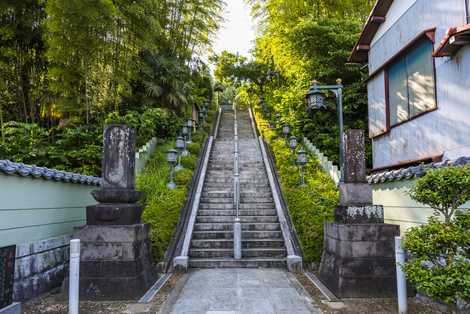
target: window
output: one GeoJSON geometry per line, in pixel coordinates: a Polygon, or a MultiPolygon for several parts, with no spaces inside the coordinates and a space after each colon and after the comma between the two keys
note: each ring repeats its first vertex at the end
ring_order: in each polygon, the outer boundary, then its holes
{"type": "Polygon", "coordinates": [[[388,67],[388,95],[389,125],[393,126],[409,120],[436,107],[435,86],[433,51],[433,43],[428,40],[422,40],[405,55],[388,67]]]}

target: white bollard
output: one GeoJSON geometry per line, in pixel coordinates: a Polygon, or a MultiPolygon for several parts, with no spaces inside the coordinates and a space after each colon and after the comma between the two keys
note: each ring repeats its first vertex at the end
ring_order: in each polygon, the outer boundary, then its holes
{"type": "Polygon", "coordinates": [[[72,239],[70,242],[70,250],[69,273],[69,314],[79,314],[79,278],[80,256],[80,239],[72,239]]]}
{"type": "Polygon", "coordinates": [[[235,219],[234,228],[234,258],[237,259],[241,259],[242,257],[241,239],[242,237],[241,223],[239,218],[237,218],[235,219]]]}
{"type": "Polygon", "coordinates": [[[395,246],[396,268],[397,286],[398,308],[398,314],[407,314],[407,296],[406,277],[404,271],[401,269],[405,262],[405,252],[402,246],[402,238],[397,236],[395,239],[395,246]]]}

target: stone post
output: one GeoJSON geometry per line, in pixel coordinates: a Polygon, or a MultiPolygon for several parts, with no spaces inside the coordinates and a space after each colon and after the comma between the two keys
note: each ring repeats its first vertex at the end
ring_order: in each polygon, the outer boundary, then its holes
{"type": "Polygon", "coordinates": [[[335,223],[325,223],[324,230],[324,249],[320,269],[320,278],[328,288],[340,298],[357,297],[387,297],[396,295],[396,289],[394,249],[394,237],[399,235],[399,225],[384,224],[383,206],[373,204],[371,186],[367,183],[366,176],[364,134],[362,130],[349,130],[345,135],[345,147],[344,180],[339,184],[340,198],[340,203],[335,212],[335,223]]]}
{"type": "MultiPolygon", "coordinates": [[[[156,275],[156,271],[151,259],[150,250],[149,225],[140,223],[142,208],[137,202],[143,194],[135,190],[135,143],[136,135],[135,130],[126,125],[107,125],[104,131],[104,153],[102,167],[103,180],[101,189],[91,193],[100,204],[87,207],[87,225],[78,229],[73,237],[81,240],[80,281],[80,300],[138,300],[154,282],[156,275]]],[[[65,291],[68,286],[67,279],[63,286],[65,291]]]]}
{"type": "Polygon", "coordinates": [[[104,225],[108,224],[125,225],[139,223],[142,211],[142,207],[137,204],[143,193],[135,191],[135,148],[136,134],[134,129],[126,125],[107,125],[104,131],[104,154],[102,164],[102,189],[93,192],[92,195],[100,204],[87,207],[87,225],[104,225]]]}

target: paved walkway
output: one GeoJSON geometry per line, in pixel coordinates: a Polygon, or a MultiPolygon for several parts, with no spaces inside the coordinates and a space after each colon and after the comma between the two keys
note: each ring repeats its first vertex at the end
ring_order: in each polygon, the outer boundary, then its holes
{"type": "Polygon", "coordinates": [[[202,270],[193,270],[189,273],[182,289],[176,289],[170,299],[165,313],[180,314],[246,314],[257,313],[268,314],[272,313],[295,314],[321,313],[320,309],[316,307],[292,274],[280,269],[206,269],[202,270]]]}

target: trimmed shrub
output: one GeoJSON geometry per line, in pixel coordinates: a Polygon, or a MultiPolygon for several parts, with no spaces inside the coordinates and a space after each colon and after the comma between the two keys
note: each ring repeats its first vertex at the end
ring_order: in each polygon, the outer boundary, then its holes
{"type": "Polygon", "coordinates": [[[427,205],[434,209],[436,215],[442,214],[446,222],[450,221],[458,208],[470,200],[470,166],[460,167],[447,167],[430,171],[423,177],[418,180],[415,185],[410,191],[410,195],[414,200],[427,205]]]}
{"type": "Polygon", "coordinates": [[[189,169],[181,169],[180,171],[176,172],[175,177],[175,183],[179,186],[186,186],[190,184],[192,179],[193,171],[189,169]]]}
{"type": "Polygon", "coordinates": [[[191,169],[191,170],[195,169],[196,165],[197,165],[198,157],[194,155],[190,155],[181,158],[181,162],[182,166],[186,169],[191,169]]]}
{"type": "Polygon", "coordinates": [[[193,143],[187,145],[187,149],[192,155],[196,155],[197,157],[200,153],[202,148],[202,146],[201,144],[197,142],[193,142],[193,143]]]}
{"type": "Polygon", "coordinates": [[[412,228],[406,233],[405,247],[411,255],[411,259],[404,266],[407,278],[421,292],[436,300],[443,301],[449,304],[470,303],[470,212],[458,213],[453,221],[447,222],[440,221],[435,217],[431,217],[426,225],[412,228]]]}

